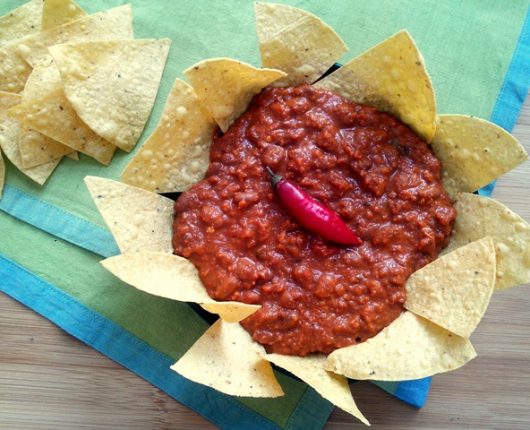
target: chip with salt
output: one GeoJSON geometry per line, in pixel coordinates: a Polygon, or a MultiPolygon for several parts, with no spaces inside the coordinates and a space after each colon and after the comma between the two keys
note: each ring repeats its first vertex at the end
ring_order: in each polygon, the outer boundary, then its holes
{"type": "Polygon", "coordinates": [[[495,289],[504,289],[530,282],[530,224],[503,204],[495,200],[468,193],[458,193],[454,205],[458,215],[456,219],[450,242],[444,252],[448,252],[486,236],[490,236],[495,241],[496,261],[496,276],[495,289]]]}
{"type": "Polygon", "coordinates": [[[0,47],[0,91],[21,92],[31,71],[31,67],[50,56],[47,47],[61,43],[94,40],[117,39],[129,39],[133,37],[132,24],[132,11],[130,5],[124,5],[88,16],[35,34],[11,41],[0,47]]]}
{"type": "Polygon", "coordinates": [[[2,152],[0,149],[0,198],[2,197],[5,180],[5,164],[2,156],[2,152]]]}
{"type": "Polygon", "coordinates": [[[421,316],[462,337],[468,338],[475,329],[487,309],[495,284],[495,250],[493,240],[489,237],[485,237],[455,250],[439,258],[412,274],[406,284],[407,298],[405,306],[409,311],[421,316]]]}
{"type": "Polygon", "coordinates": [[[290,372],[312,387],[323,397],[338,407],[354,416],[366,425],[371,425],[358,408],[353,398],[347,379],[343,376],[325,370],[326,357],[323,355],[316,355],[303,357],[282,355],[278,354],[268,354],[263,356],[267,360],[284,369],[290,372]]]}
{"type": "Polygon", "coordinates": [[[172,240],[172,228],[174,209],[174,202],[162,196],[112,180],[88,175],[85,179],[85,183],[99,211],[114,237],[122,253],[133,253],[139,251],[151,251],[169,253],[173,253],[172,240]]]}
{"type": "Polygon", "coordinates": [[[407,31],[401,31],[353,59],[334,72],[315,84],[315,87],[335,92],[357,103],[368,105],[396,116],[411,127],[425,140],[430,141],[434,135],[436,126],[436,114],[435,97],[430,78],[426,70],[422,56],[411,37],[407,31]]]}
{"type": "Polygon", "coordinates": [[[229,323],[219,320],[208,329],[184,355],[170,368],[188,379],[213,388],[224,393],[235,396],[254,397],[267,397],[272,398],[282,396],[284,393],[277,381],[270,363],[261,357],[265,352],[264,348],[253,341],[249,334],[237,323],[229,323]]]}
{"type": "Polygon", "coordinates": [[[11,40],[20,38],[40,31],[41,27],[41,22],[43,10],[43,0],[31,0],[1,17],[0,18],[0,46],[11,40]]]}
{"type": "Polygon", "coordinates": [[[299,9],[284,5],[263,3],[255,3],[256,24],[262,63],[264,67],[282,70],[288,74],[285,78],[277,80],[274,85],[299,85],[303,83],[313,83],[325,72],[347,51],[347,47],[335,31],[315,15],[299,9]]]}
{"type": "Polygon", "coordinates": [[[64,95],[61,78],[58,69],[53,61],[43,61],[36,66],[37,74],[42,80],[41,85],[47,88],[46,95],[35,99],[25,96],[20,104],[12,108],[9,113],[27,127],[39,132],[60,143],[94,158],[102,164],[108,165],[113,157],[116,147],[103,139],[95,133],[79,118],[74,109],[64,95]]]}
{"type": "Polygon", "coordinates": [[[443,180],[445,189],[450,193],[463,192],[472,192],[486,185],[499,176],[511,170],[529,158],[525,150],[515,137],[500,127],[488,121],[471,116],[461,115],[438,115],[437,120],[437,126],[435,135],[431,143],[433,151],[442,164],[443,168],[443,180]]]}
{"type": "Polygon", "coordinates": [[[170,39],[147,40],[125,40],[72,43],[50,47],[50,52],[59,68],[66,96],[82,120],[100,136],[125,151],[131,151],[141,135],[153,107],[160,83],[170,45],[170,39]]]}
{"type": "Polygon", "coordinates": [[[6,156],[20,171],[38,184],[43,185],[57,166],[60,160],[55,160],[42,165],[30,168],[24,168],[20,155],[18,145],[20,137],[21,125],[17,120],[12,118],[7,111],[21,102],[21,95],[0,91],[0,146],[6,156]]]}
{"type": "Polygon", "coordinates": [[[122,181],[155,192],[163,193],[184,191],[203,177],[209,165],[209,150],[216,125],[208,112],[202,107],[193,88],[180,79],[176,79],[166,102],[161,119],[155,130],[129,164],[122,174],[122,181]]]}
{"type": "Polygon", "coordinates": [[[184,72],[197,94],[201,102],[209,111],[222,130],[226,131],[233,121],[245,111],[254,95],[258,93],[265,87],[278,79],[287,76],[283,71],[263,68],[259,69],[243,62],[227,58],[215,58],[202,61],[189,68],[184,72]]]}
{"type": "Polygon", "coordinates": [[[212,299],[208,294],[200,279],[197,269],[190,261],[180,256],[158,252],[139,252],[130,254],[124,254],[106,259],[100,263],[118,278],[140,290],[158,296],[179,301],[197,303],[203,305],[206,310],[219,314],[225,320],[231,322],[239,322],[258,310],[261,306],[229,301],[223,302],[218,302],[212,299]]]}
{"type": "Polygon", "coordinates": [[[457,369],[476,357],[476,353],[469,340],[458,336],[423,318],[407,311],[374,337],[362,343],[336,350],[329,355],[325,367],[329,370],[353,379],[364,380],[399,381],[417,379],[457,369]]]}
{"type": "Polygon", "coordinates": [[[87,15],[85,11],[78,6],[73,0],[44,0],[42,15],[42,20],[41,29],[44,31],[64,24],[82,18],[87,15]]]}

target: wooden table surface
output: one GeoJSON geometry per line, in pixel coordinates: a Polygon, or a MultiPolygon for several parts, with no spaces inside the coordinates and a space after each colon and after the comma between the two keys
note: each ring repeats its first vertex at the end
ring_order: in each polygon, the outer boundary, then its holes
{"type": "MultiPolygon", "coordinates": [[[[212,424],[119,365],[68,335],[48,321],[6,296],[0,293],[0,430],[61,429],[127,430],[214,429],[212,424]]],[[[530,429],[530,290],[529,285],[494,294],[488,312],[471,339],[480,356],[460,370],[434,377],[427,405],[419,411],[397,400],[369,383],[364,382],[353,384],[352,389],[359,405],[376,430],[419,429],[530,429]]],[[[494,195],[530,222],[530,161],[499,179],[494,195]]],[[[514,132],[530,154],[530,97],[526,103],[514,132]]],[[[331,430],[359,429],[365,427],[347,414],[336,409],[325,428],[331,430]]]]}

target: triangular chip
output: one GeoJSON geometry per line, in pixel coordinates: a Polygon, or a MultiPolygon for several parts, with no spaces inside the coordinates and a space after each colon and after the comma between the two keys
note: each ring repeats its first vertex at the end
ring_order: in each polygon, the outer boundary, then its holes
{"type": "Polygon", "coordinates": [[[458,336],[421,317],[406,311],[376,336],[362,343],[336,350],[329,355],[326,365],[326,369],[353,379],[364,380],[399,381],[417,379],[457,369],[476,357],[476,353],[469,340],[458,336]]]}
{"type": "Polygon", "coordinates": [[[42,23],[41,27],[43,31],[50,29],[81,18],[87,15],[73,0],[44,0],[44,3],[42,13],[42,23]]]}
{"type": "Polygon", "coordinates": [[[437,126],[435,135],[431,143],[433,151],[442,164],[443,168],[443,181],[445,189],[450,193],[463,192],[472,192],[481,188],[503,174],[509,171],[529,158],[525,150],[515,137],[500,127],[488,121],[471,116],[461,115],[438,115],[437,120],[437,126]]]}
{"type": "Polygon", "coordinates": [[[26,37],[9,42],[0,48],[0,91],[21,92],[31,71],[30,65],[34,66],[49,55],[47,47],[61,43],[94,40],[117,39],[128,39],[133,37],[132,28],[132,11],[130,5],[124,5],[88,16],[26,37]]]}
{"type": "Polygon", "coordinates": [[[125,254],[105,259],[101,264],[108,270],[123,281],[142,291],[158,296],[174,300],[201,304],[207,311],[218,314],[228,322],[239,322],[258,310],[261,306],[235,302],[218,302],[212,299],[208,294],[199,277],[198,271],[190,261],[180,256],[157,252],[139,252],[130,254],[125,254]]]}
{"type": "Polygon", "coordinates": [[[132,150],[139,138],[149,117],[155,101],[170,45],[170,39],[158,40],[132,40],[87,42],[54,46],[49,49],[60,71],[66,96],[82,120],[100,136],[127,152],[132,150]]]}
{"type": "Polygon", "coordinates": [[[425,140],[430,141],[434,135],[436,126],[435,121],[435,97],[430,78],[427,73],[422,56],[411,37],[407,31],[401,31],[352,60],[330,75],[318,82],[314,86],[335,92],[357,103],[373,106],[379,110],[391,113],[415,130],[425,140]]]}
{"type": "Polygon", "coordinates": [[[0,150],[0,199],[1,199],[3,192],[4,185],[5,181],[5,164],[2,156],[2,152],[0,150]]]}
{"type": "MultiPolygon", "coordinates": [[[[59,159],[63,156],[73,152],[72,148],[64,145],[38,132],[27,127],[22,127],[19,143],[19,148],[22,161],[24,167],[28,168],[47,163],[47,162],[59,159]]],[[[47,81],[46,74],[50,72],[47,67],[40,67],[38,66],[34,68],[27,81],[22,96],[22,100],[30,101],[47,95],[49,88],[47,81]]]]}
{"type": "Polygon", "coordinates": [[[530,224],[508,208],[499,202],[489,198],[467,193],[458,193],[454,206],[458,214],[455,223],[450,242],[444,252],[448,252],[489,235],[495,241],[496,259],[496,289],[504,289],[530,282],[530,224]]]}
{"type": "Polygon", "coordinates": [[[129,164],[122,174],[122,181],[155,192],[163,193],[184,191],[192,185],[202,179],[209,165],[209,150],[214,130],[216,125],[208,112],[202,107],[193,88],[177,78],[174,83],[165,105],[163,114],[155,130],[129,164]]]}
{"type": "Polygon", "coordinates": [[[122,253],[133,253],[139,251],[151,251],[173,253],[172,240],[172,228],[174,209],[174,201],[153,193],[112,180],[98,177],[86,176],[85,182],[92,197],[98,209],[113,235],[119,248],[122,253]]]}
{"type": "Polygon", "coordinates": [[[22,164],[25,168],[29,168],[41,165],[51,161],[58,160],[64,156],[74,152],[72,149],[38,132],[26,127],[22,127],[19,140],[19,148],[22,164]]]}
{"type": "Polygon", "coordinates": [[[450,253],[439,258],[412,274],[406,283],[407,297],[405,306],[408,310],[421,316],[462,337],[468,338],[475,329],[487,309],[495,284],[495,251],[493,241],[489,236],[461,247],[450,253]]]}
{"type": "Polygon", "coordinates": [[[237,323],[229,323],[219,320],[206,331],[196,342],[170,369],[193,381],[213,388],[224,393],[235,396],[254,397],[275,397],[282,396],[283,392],[276,379],[270,363],[263,359],[260,355],[265,353],[264,348],[253,341],[249,334],[237,323]]]}
{"type": "Polygon", "coordinates": [[[41,85],[47,88],[47,95],[32,100],[26,94],[21,103],[10,110],[10,114],[21,122],[27,127],[39,132],[60,143],[94,158],[102,164],[108,165],[113,157],[116,147],[96,134],[81,120],[65,96],[63,90],[61,78],[58,70],[53,61],[42,61],[35,67],[36,73],[42,80],[41,85]]]}
{"type": "Polygon", "coordinates": [[[40,31],[41,27],[41,19],[43,11],[43,0],[32,0],[0,17],[0,46],[11,40],[20,38],[40,31]]]}
{"type": "Polygon", "coordinates": [[[335,31],[319,18],[308,12],[285,5],[265,3],[255,3],[256,22],[261,56],[263,66],[281,70],[287,73],[286,77],[275,82],[275,84],[286,85],[299,85],[303,83],[313,83],[325,72],[347,51],[347,47],[335,31]]]}
{"type": "Polygon", "coordinates": [[[284,369],[290,372],[312,387],[323,397],[338,407],[351,414],[365,424],[370,426],[369,422],[358,408],[352,396],[350,388],[347,379],[343,376],[325,370],[326,357],[323,355],[316,355],[303,357],[282,355],[278,354],[268,354],[263,356],[267,360],[284,369]]]}
{"type": "Polygon", "coordinates": [[[284,72],[272,69],[259,69],[239,61],[227,58],[216,58],[202,61],[189,68],[184,72],[197,94],[202,104],[206,107],[223,131],[227,130],[231,123],[245,111],[254,95],[258,93],[265,87],[278,79],[287,76],[284,72]]]}
{"type": "Polygon", "coordinates": [[[60,160],[56,160],[31,168],[24,168],[20,155],[18,145],[20,137],[21,125],[17,120],[8,115],[8,110],[22,101],[20,95],[0,91],[0,146],[6,156],[20,171],[38,184],[43,185],[57,166],[60,160]]]}

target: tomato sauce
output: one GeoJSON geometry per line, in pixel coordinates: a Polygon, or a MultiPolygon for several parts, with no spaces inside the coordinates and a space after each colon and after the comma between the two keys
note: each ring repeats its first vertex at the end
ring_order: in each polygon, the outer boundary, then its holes
{"type": "Polygon", "coordinates": [[[230,300],[263,305],[260,310],[242,322],[243,327],[270,352],[303,356],[315,352],[325,353],[369,339],[398,317],[406,300],[405,283],[410,274],[436,258],[449,237],[456,214],[440,180],[441,166],[427,144],[398,119],[369,107],[354,104],[330,92],[303,85],[298,87],[268,88],[255,96],[247,111],[222,135],[215,136],[211,149],[209,168],[204,179],[182,194],[176,203],[173,245],[176,254],[184,256],[194,263],[210,296],[218,300],[230,300]],[[344,247],[324,240],[299,225],[281,205],[271,185],[266,166],[296,184],[311,196],[336,212],[364,242],[359,247],[344,247]]]}

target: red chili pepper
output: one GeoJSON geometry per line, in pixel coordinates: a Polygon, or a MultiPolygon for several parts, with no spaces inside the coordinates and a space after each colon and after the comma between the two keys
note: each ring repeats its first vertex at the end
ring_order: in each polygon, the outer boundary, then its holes
{"type": "Polygon", "coordinates": [[[280,176],[275,174],[269,167],[265,167],[271,177],[272,185],[276,190],[280,200],[287,210],[302,226],[328,240],[344,245],[357,246],[361,245],[362,241],[344,222],[336,213],[310,196],[296,185],[280,176]]]}

